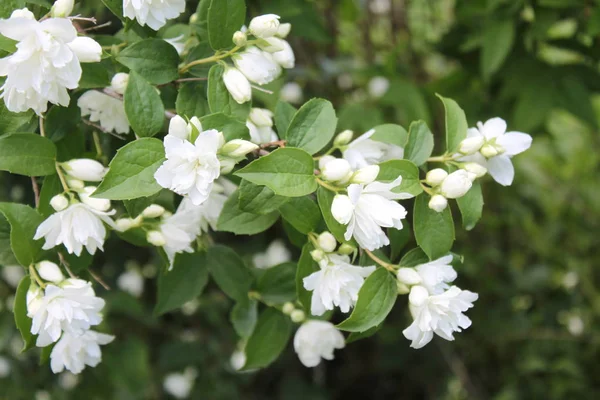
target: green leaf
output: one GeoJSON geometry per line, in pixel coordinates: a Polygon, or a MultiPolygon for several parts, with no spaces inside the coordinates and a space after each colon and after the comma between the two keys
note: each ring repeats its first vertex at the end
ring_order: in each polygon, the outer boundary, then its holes
{"type": "Polygon", "coordinates": [[[242,179],[239,189],[239,208],[243,211],[256,214],[267,214],[277,210],[280,206],[289,201],[288,197],[276,195],[272,190],[265,186],[261,186],[242,179]]]}
{"type": "Polygon", "coordinates": [[[396,281],[390,272],[383,268],[379,268],[370,275],[365,281],[358,294],[358,300],[354,309],[349,318],[337,325],[339,329],[352,332],[364,332],[376,326],[381,324],[392,309],[395,303],[397,295],[397,288],[396,281]]]}
{"type": "Polygon", "coordinates": [[[312,293],[304,288],[304,284],[303,282],[304,278],[319,270],[319,267],[312,257],[310,253],[314,248],[310,242],[304,245],[301,255],[298,261],[296,272],[296,293],[298,299],[303,306],[307,314],[311,315],[311,303],[312,293]]]}
{"type": "Polygon", "coordinates": [[[233,46],[232,38],[234,33],[241,28],[244,23],[246,12],[245,0],[212,0],[208,12],[207,19],[208,37],[211,47],[215,50],[225,49],[233,46]]]}
{"type": "Polygon", "coordinates": [[[448,253],[452,247],[455,238],[454,225],[451,212],[449,207],[439,213],[433,210],[428,207],[429,196],[418,196],[415,203],[413,220],[414,226],[414,232],[417,243],[428,256],[432,260],[440,257],[448,253]]]}
{"type": "Polygon", "coordinates": [[[457,201],[462,217],[463,227],[468,231],[473,229],[481,217],[482,215],[484,203],[480,181],[475,181],[472,187],[464,196],[457,199],[457,201]]]}
{"type": "Polygon", "coordinates": [[[382,124],[384,125],[379,125],[374,128],[375,132],[370,138],[371,139],[377,141],[396,145],[403,148],[407,145],[408,139],[408,132],[402,126],[394,124],[382,124]]]}
{"type": "Polygon", "coordinates": [[[207,99],[200,93],[205,93],[205,86],[203,83],[195,82],[185,82],[180,86],[176,102],[176,110],[178,115],[189,118],[196,116],[198,117],[206,115],[210,113],[207,99]]]}
{"type": "Polygon", "coordinates": [[[319,207],[314,200],[306,196],[304,197],[292,198],[280,207],[279,210],[283,218],[292,225],[295,229],[304,234],[315,231],[321,219],[321,213],[319,207]]]}
{"type": "Polygon", "coordinates": [[[407,160],[391,160],[379,164],[380,170],[377,179],[378,181],[387,182],[391,182],[398,178],[398,176],[402,176],[402,180],[401,185],[391,190],[396,193],[408,193],[414,196],[419,195],[423,190],[420,183],[418,167],[412,162],[407,160]]]}
{"type": "Polygon", "coordinates": [[[0,264],[5,266],[19,264],[15,257],[12,251],[10,243],[10,235],[11,229],[10,224],[3,214],[0,214],[0,264]]]}
{"type": "Polygon", "coordinates": [[[384,324],[380,324],[378,325],[373,327],[363,332],[353,332],[347,337],[345,341],[346,345],[359,340],[373,336],[376,333],[380,330],[383,325],[384,324]]]}
{"type": "Polygon", "coordinates": [[[259,277],[256,290],[260,293],[262,301],[272,304],[282,304],[286,302],[293,302],[296,298],[296,284],[295,280],[296,272],[296,264],[292,263],[284,263],[268,269],[259,277]]]}
{"type": "Polygon", "coordinates": [[[39,202],[38,211],[44,218],[46,218],[55,212],[55,211],[50,204],[51,199],[56,195],[62,193],[64,190],[57,174],[45,177],[41,189],[39,202]]]}
{"type": "Polygon", "coordinates": [[[238,191],[235,191],[226,202],[220,215],[217,224],[218,230],[238,234],[253,235],[264,231],[271,227],[276,222],[279,217],[279,212],[275,211],[264,215],[256,214],[247,212],[240,209],[238,201],[239,195],[238,191]]]}
{"type": "Polygon", "coordinates": [[[18,329],[24,342],[22,352],[34,347],[36,338],[31,332],[32,320],[27,315],[27,295],[31,282],[29,275],[23,277],[18,286],[15,296],[13,311],[15,322],[18,329]]]}
{"type": "Polygon", "coordinates": [[[399,264],[402,267],[415,267],[418,265],[423,264],[429,262],[429,258],[422,249],[417,247],[417,248],[412,249],[405,254],[402,258],[399,264]]]}
{"type": "Polygon", "coordinates": [[[1,136],[0,139],[0,170],[7,171],[16,174],[31,176],[41,176],[55,174],[56,172],[55,162],[56,158],[56,147],[52,141],[36,134],[24,133],[17,133],[1,136]]]}
{"type": "Polygon", "coordinates": [[[110,11],[115,15],[122,21],[125,22],[125,19],[123,15],[123,1],[121,0],[101,0],[110,11]]]}
{"type": "Polygon", "coordinates": [[[329,230],[335,237],[339,242],[346,242],[344,235],[347,229],[346,225],[343,225],[336,221],[331,212],[331,205],[336,194],[322,187],[319,187],[317,191],[317,197],[319,206],[324,219],[327,226],[329,230]]]}
{"type": "Polygon", "coordinates": [[[159,94],[156,89],[137,73],[132,71],[129,76],[128,84],[124,96],[124,106],[127,117],[132,128],[137,135],[143,137],[155,136],[163,127],[165,110],[159,94]]]}
{"type": "Polygon", "coordinates": [[[317,183],[314,174],[314,162],[312,157],[306,152],[302,150],[293,148],[279,148],[266,156],[259,158],[234,174],[253,183],[266,186],[273,190],[276,194],[288,197],[300,197],[314,192],[317,188],[317,183]]]}
{"type": "Polygon", "coordinates": [[[196,12],[198,18],[196,23],[192,25],[199,36],[203,41],[208,41],[208,26],[207,28],[208,20],[207,22],[208,16],[208,11],[210,6],[211,0],[200,0],[197,7],[196,12]]]}
{"type": "Polygon", "coordinates": [[[439,99],[443,102],[445,111],[446,142],[447,153],[452,154],[458,150],[461,141],[465,139],[467,135],[468,125],[464,111],[460,107],[454,100],[437,95],[439,99]]]}
{"type": "Polygon", "coordinates": [[[16,45],[19,44],[17,43],[19,42],[9,38],[2,35],[0,35],[0,50],[10,53],[14,53],[17,49],[16,45]]]}
{"type": "Polygon", "coordinates": [[[515,36],[515,23],[513,19],[499,19],[496,16],[485,23],[484,27],[481,56],[480,61],[483,78],[487,80],[499,70],[513,47],[515,36]]]}
{"type": "Polygon", "coordinates": [[[207,259],[211,275],[217,284],[225,294],[234,299],[240,301],[248,298],[248,294],[253,282],[253,277],[250,271],[243,261],[231,248],[221,245],[217,245],[209,249],[207,259]]]}
{"type": "Polygon", "coordinates": [[[8,111],[5,105],[4,101],[0,101],[0,136],[3,135],[18,132],[21,127],[26,124],[34,118],[34,113],[30,111],[19,113],[15,113],[8,111]]]}
{"type": "Polygon", "coordinates": [[[277,106],[276,104],[274,119],[276,128],[279,135],[280,139],[285,140],[288,128],[297,110],[295,107],[286,102],[278,101],[277,106]]]}
{"type": "Polygon", "coordinates": [[[116,58],[117,61],[127,67],[131,70],[136,72],[142,77],[149,82],[156,85],[168,83],[177,79],[179,75],[178,70],[179,56],[176,50],[172,45],[165,41],[160,39],[145,39],[132,44],[121,51],[116,58]]]}
{"type": "Polygon", "coordinates": [[[237,302],[230,312],[230,320],[237,334],[242,338],[248,338],[252,333],[256,325],[258,317],[258,302],[247,298],[237,302]]]}
{"type": "Polygon", "coordinates": [[[143,138],[132,142],[120,148],[110,163],[108,172],[94,193],[94,197],[116,200],[128,200],[153,195],[162,189],[154,179],[154,174],[164,160],[165,155],[163,144],[160,140],[152,138],[143,138]]]}
{"type": "Polygon", "coordinates": [[[405,149],[405,158],[411,161],[418,166],[424,164],[431,155],[434,145],[434,137],[426,123],[423,121],[416,121],[411,123],[409,130],[409,137],[407,145],[405,149]]]}
{"type": "Polygon", "coordinates": [[[286,137],[289,146],[296,147],[306,150],[311,155],[316,153],[326,146],[332,139],[335,133],[337,124],[337,119],[335,111],[332,105],[329,101],[322,99],[311,99],[300,108],[291,121],[287,130],[286,137]]]}
{"type": "Polygon", "coordinates": [[[205,252],[199,253],[177,253],[174,263],[173,269],[161,274],[158,279],[158,287],[157,302],[153,313],[158,316],[178,308],[189,301],[199,296],[202,292],[208,281],[207,257],[205,252]]]}
{"type": "Polygon", "coordinates": [[[260,316],[253,333],[248,340],[245,350],[246,356],[246,363],[243,370],[248,370],[266,367],[278,358],[289,340],[292,332],[292,324],[289,318],[273,308],[267,308],[260,316]]]}
{"type": "Polygon", "coordinates": [[[128,200],[124,200],[124,205],[130,217],[134,218],[141,214],[147,207],[154,203],[160,192],[159,192],[147,197],[141,197],[136,199],[128,200]]]}
{"type": "Polygon", "coordinates": [[[71,138],[72,133],[80,130],[79,125],[81,122],[81,111],[76,102],[72,101],[68,107],[54,106],[46,113],[44,120],[44,125],[46,136],[54,142],[56,142],[64,138],[72,139],[71,138]]]}
{"type": "Polygon", "coordinates": [[[33,238],[38,227],[43,221],[43,217],[36,211],[30,207],[25,205],[13,203],[0,203],[0,211],[9,223],[11,227],[10,236],[10,240],[12,251],[19,264],[26,267],[35,262],[43,244],[42,240],[34,241],[33,238]]]}
{"type": "Polygon", "coordinates": [[[411,238],[411,231],[410,226],[408,221],[404,220],[403,223],[403,227],[401,230],[395,229],[388,229],[388,234],[390,241],[391,252],[390,253],[390,260],[396,260],[399,256],[401,252],[404,248],[411,238]]]}
{"type": "Polygon", "coordinates": [[[102,89],[110,86],[111,82],[106,64],[108,64],[112,61],[108,59],[106,63],[104,61],[97,63],[81,63],[82,73],[78,88],[81,89],[102,89]]]}
{"type": "Polygon", "coordinates": [[[232,116],[241,121],[245,122],[249,114],[251,106],[251,102],[246,102],[242,104],[237,103],[230,94],[225,85],[222,76],[225,68],[220,64],[212,66],[209,72],[207,96],[211,112],[216,113],[223,113],[232,116]]]}
{"type": "Polygon", "coordinates": [[[245,124],[232,116],[221,113],[214,113],[216,114],[207,115],[201,118],[200,119],[203,130],[214,129],[222,132],[226,140],[229,141],[235,139],[240,139],[249,140],[250,138],[249,131],[245,124]]]}

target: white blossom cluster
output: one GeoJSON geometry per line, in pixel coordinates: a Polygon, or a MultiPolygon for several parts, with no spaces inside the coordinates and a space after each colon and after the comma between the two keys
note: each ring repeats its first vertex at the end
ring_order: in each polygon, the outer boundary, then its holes
{"type": "MultiPolygon", "coordinates": [[[[125,134],[129,132],[130,127],[122,99],[110,95],[106,93],[95,90],[91,90],[85,92],[78,100],[77,104],[81,111],[82,117],[89,116],[90,122],[98,122],[104,131],[125,134]]],[[[111,79],[111,84],[107,89],[108,91],[121,96],[124,95],[129,78],[128,73],[118,73],[111,79]]]]}

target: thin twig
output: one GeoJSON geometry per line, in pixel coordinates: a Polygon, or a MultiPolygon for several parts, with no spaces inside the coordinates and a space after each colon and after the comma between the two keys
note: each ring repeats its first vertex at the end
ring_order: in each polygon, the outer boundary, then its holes
{"type": "Polygon", "coordinates": [[[370,251],[366,249],[364,249],[365,253],[373,260],[382,266],[389,271],[395,273],[396,271],[393,264],[389,263],[386,262],[381,259],[375,255],[370,251]]]}
{"type": "Polygon", "coordinates": [[[191,82],[202,81],[206,81],[209,79],[207,78],[182,78],[180,79],[174,80],[174,81],[163,84],[158,85],[156,86],[161,87],[176,83],[191,82]]]}
{"type": "Polygon", "coordinates": [[[126,140],[126,138],[118,134],[111,131],[107,130],[100,126],[88,120],[82,118],[82,122],[87,125],[95,128],[104,133],[108,134],[117,138],[121,140],[126,140]]]}
{"type": "Polygon", "coordinates": [[[251,85],[252,88],[265,93],[272,95],[274,92],[260,87],[255,85],[251,85]]]}
{"type": "Polygon", "coordinates": [[[103,281],[102,278],[101,278],[90,269],[88,267],[88,271],[93,278],[105,289],[107,290],[111,290],[110,286],[103,281]]]}
{"type": "Polygon", "coordinates": [[[81,32],[87,32],[100,29],[112,25],[112,22],[110,21],[106,22],[106,23],[94,26],[87,28],[81,30],[81,32]]]}
{"type": "Polygon", "coordinates": [[[32,187],[34,193],[35,203],[35,207],[38,208],[39,208],[40,198],[40,193],[39,186],[37,182],[35,177],[31,177],[32,187]]]}
{"type": "Polygon", "coordinates": [[[285,147],[287,142],[286,140],[277,140],[279,141],[268,142],[270,143],[265,143],[260,145],[260,148],[277,147],[285,147]]]}

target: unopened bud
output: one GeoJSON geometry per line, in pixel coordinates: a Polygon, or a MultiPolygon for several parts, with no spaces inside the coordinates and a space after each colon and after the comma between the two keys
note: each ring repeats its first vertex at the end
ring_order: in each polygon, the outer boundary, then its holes
{"type": "Polygon", "coordinates": [[[221,149],[221,153],[230,157],[237,158],[246,156],[249,153],[255,150],[259,149],[259,146],[251,142],[245,140],[239,139],[235,139],[226,143],[221,149]]]}
{"type": "Polygon", "coordinates": [[[487,172],[487,168],[484,167],[477,163],[471,162],[469,162],[462,165],[462,168],[468,172],[474,174],[476,178],[480,178],[484,176],[487,172]]]}
{"type": "Polygon", "coordinates": [[[412,286],[420,283],[422,279],[418,272],[413,268],[400,268],[397,273],[397,279],[401,282],[409,286],[412,286]]]}
{"type": "Polygon", "coordinates": [[[276,35],[281,38],[286,38],[289,34],[292,28],[291,23],[281,23],[279,26],[278,30],[276,35]]]}
{"type": "Polygon", "coordinates": [[[246,77],[236,68],[231,67],[227,67],[223,74],[223,81],[227,89],[230,94],[238,104],[242,104],[248,101],[252,98],[252,89],[250,83],[246,77]]]}
{"type": "Polygon", "coordinates": [[[340,181],[347,180],[349,175],[352,171],[351,167],[348,161],[344,159],[335,159],[326,163],[324,167],[321,172],[321,176],[328,181],[340,181]]]}
{"type": "Polygon", "coordinates": [[[334,160],[336,160],[336,157],[329,155],[325,155],[319,158],[319,169],[322,170],[323,170],[328,163],[334,160]]]}
{"type": "Polygon", "coordinates": [[[48,261],[40,261],[36,266],[37,271],[41,278],[45,280],[50,282],[57,283],[64,281],[64,276],[61,271],[58,265],[52,262],[48,261]]]}
{"type": "Polygon", "coordinates": [[[468,172],[464,170],[459,170],[452,173],[444,180],[440,186],[440,190],[442,195],[447,198],[454,199],[464,196],[468,192],[472,186],[472,181],[470,177],[468,172]]]}
{"type": "Polygon", "coordinates": [[[408,286],[398,280],[396,281],[397,291],[399,295],[403,295],[408,293],[410,292],[410,288],[408,286]]]}
{"type": "Polygon", "coordinates": [[[246,45],[247,41],[247,37],[246,33],[240,31],[236,31],[234,34],[232,39],[234,44],[241,47],[246,45]]]}
{"type": "Polygon", "coordinates": [[[147,234],[146,238],[149,243],[155,246],[156,246],[160,247],[165,245],[166,244],[166,240],[164,236],[161,232],[157,231],[149,231],[147,234]]]}
{"type": "Polygon", "coordinates": [[[124,232],[136,226],[136,225],[133,219],[129,218],[122,218],[115,221],[116,226],[118,231],[123,232],[124,232]]]}
{"type": "Polygon", "coordinates": [[[236,164],[236,160],[231,158],[221,158],[219,159],[220,165],[220,172],[223,174],[228,174],[232,172],[236,164]]]}
{"type": "Polygon", "coordinates": [[[296,309],[290,315],[291,320],[295,323],[299,323],[304,321],[306,317],[304,311],[296,309]]]}
{"type": "Polygon", "coordinates": [[[84,181],[95,182],[101,181],[104,177],[107,171],[107,168],[97,161],[90,159],[74,159],[61,164],[64,169],[70,177],[84,181]]]}
{"type": "Polygon", "coordinates": [[[432,196],[428,204],[429,208],[437,212],[441,212],[445,210],[448,204],[447,200],[444,196],[440,195],[435,195],[433,196],[432,196]]]}
{"type": "Polygon", "coordinates": [[[336,136],[334,140],[334,146],[339,147],[347,145],[352,139],[354,134],[353,131],[349,130],[345,130],[336,136]]]}
{"type": "Polygon", "coordinates": [[[484,139],[483,136],[477,136],[468,138],[462,140],[459,146],[459,152],[465,155],[469,155],[474,153],[480,150],[484,143],[484,139]]]}
{"type": "Polygon", "coordinates": [[[282,308],[282,312],[287,315],[291,315],[295,308],[294,304],[290,302],[285,302],[282,308]]]}
{"type": "Polygon", "coordinates": [[[270,110],[261,108],[252,108],[249,114],[249,120],[254,124],[259,127],[273,127],[273,114],[270,110]]]}
{"type": "Polygon", "coordinates": [[[58,18],[63,18],[68,17],[71,13],[74,7],[74,0],[57,0],[52,7],[50,13],[51,17],[58,18]]]}
{"type": "Polygon", "coordinates": [[[143,210],[142,213],[143,217],[148,218],[157,218],[163,215],[165,211],[164,207],[161,206],[156,204],[152,204],[143,210]]]}
{"type": "Polygon", "coordinates": [[[332,215],[335,220],[344,225],[348,224],[354,213],[354,205],[351,200],[347,195],[337,194],[334,198],[332,203],[331,210],[332,215]]]}
{"type": "Polygon", "coordinates": [[[493,146],[489,144],[487,144],[483,146],[480,151],[483,156],[487,158],[490,158],[495,156],[498,155],[498,150],[493,146]]]}
{"type": "Polygon", "coordinates": [[[427,172],[426,177],[426,183],[433,187],[436,186],[440,185],[448,175],[448,173],[444,170],[440,168],[436,168],[427,172]]]}
{"type": "Polygon", "coordinates": [[[85,183],[82,181],[78,179],[67,179],[67,183],[68,187],[74,190],[80,190],[84,188],[85,187],[85,183]]]}
{"type": "Polygon", "coordinates": [[[352,254],[356,251],[356,247],[353,246],[347,243],[343,243],[338,249],[337,252],[340,254],[344,255],[348,255],[352,254]]]}
{"type": "Polygon", "coordinates": [[[273,14],[267,14],[265,15],[259,16],[252,19],[249,25],[248,29],[251,34],[257,37],[261,38],[265,38],[273,36],[277,33],[280,25],[279,20],[280,16],[273,14]]]}
{"type": "Polygon", "coordinates": [[[352,183],[363,184],[368,184],[374,181],[377,177],[381,168],[377,165],[369,165],[371,166],[364,167],[360,169],[354,173],[350,180],[352,183]]]}
{"type": "Polygon", "coordinates": [[[334,252],[337,246],[337,242],[335,238],[331,233],[326,231],[326,232],[321,233],[318,238],[318,243],[320,248],[325,252],[329,253],[334,252]]]}
{"type": "Polygon", "coordinates": [[[55,211],[61,211],[65,209],[69,206],[69,201],[66,196],[62,195],[56,195],[51,199],[50,204],[55,211]]]}
{"type": "Polygon", "coordinates": [[[81,190],[78,194],[79,198],[82,202],[90,207],[95,209],[99,211],[108,211],[111,206],[110,200],[106,199],[96,198],[90,197],[95,191],[97,188],[93,186],[88,186],[81,190]]]}
{"type": "Polygon", "coordinates": [[[193,13],[190,17],[189,22],[190,24],[194,24],[198,22],[198,18],[199,18],[197,13],[193,13]]]}
{"type": "Polygon", "coordinates": [[[414,306],[418,307],[422,306],[429,297],[429,293],[425,287],[418,285],[412,287],[409,296],[409,302],[414,306]]]}
{"type": "Polygon", "coordinates": [[[325,254],[322,249],[317,249],[310,252],[312,258],[317,262],[318,262],[324,259],[325,258],[325,254]]]}
{"type": "Polygon", "coordinates": [[[115,74],[111,81],[111,89],[117,93],[123,95],[125,92],[127,85],[129,81],[129,74],[125,73],[118,73],[116,74],[115,74]]]}

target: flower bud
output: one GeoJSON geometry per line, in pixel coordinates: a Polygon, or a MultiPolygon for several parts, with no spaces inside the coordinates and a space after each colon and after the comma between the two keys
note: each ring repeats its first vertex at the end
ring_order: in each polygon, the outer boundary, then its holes
{"type": "Polygon", "coordinates": [[[339,181],[346,180],[348,176],[352,171],[351,167],[348,161],[344,159],[335,159],[325,164],[325,165],[321,172],[321,176],[328,181],[339,181]]]}
{"type": "Polygon", "coordinates": [[[221,174],[228,174],[232,172],[236,164],[237,163],[235,159],[229,158],[219,158],[220,164],[220,170],[221,174]]]}
{"type": "Polygon", "coordinates": [[[129,79],[129,74],[125,73],[118,73],[116,74],[115,74],[111,81],[111,85],[110,88],[117,93],[123,95],[125,92],[129,79]]]}
{"type": "Polygon", "coordinates": [[[465,155],[469,155],[474,153],[480,150],[484,143],[484,137],[478,135],[478,136],[467,138],[461,141],[459,148],[459,152],[465,155]]]}
{"type": "Polygon", "coordinates": [[[467,171],[463,170],[459,170],[450,174],[442,183],[440,187],[441,194],[446,198],[455,199],[464,196],[469,190],[472,186],[472,182],[467,171]]]}
{"type": "Polygon", "coordinates": [[[399,295],[402,295],[407,294],[410,292],[410,288],[406,285],[398,280],[396,281],[397,291],[399,295]]]}
{"type": "Polygon", "coordinates": [[[339,254],[348,255],[352,254],[356,251],[356,247],[353,246],[347,243],[343,243],[338,249],[337,251],[339,254]]]}
{"type": "Polygon", "coordinates": [[[146,240],[152,245],[160,247],[165,245],[166,244],[166,240],[164,236],[161,232],[157,231],[150,231],[147,233],[146,240]]]}
{"type": "Polygon", "coordinates": [[[249,25],[248,31],[253,35],[260,38],[267,38],[275,35],[278,31],[280,25],[279,20],[280,16],[273,14],[268,14],[259,16],[252,19],[249,25]]]}
{"type": "Polygon", "coordinates": [[[228,142],[221,148],[220,153],[233,158],[237,158],[246,156],[249,153],[260,148],[257,145],[248,141],[240,139],[235,139],[228,142]]]}
{"type": "Polygon", "coordinates": [[[97,182],[102,180],[107,172],[107,168],[97,161],[90,159],[74,159],[61,164],[63,168],[70,177],[84,181],[97,182]]]}
{"type": "Polygon", "coordinates": [[[68,187],[74,190],[80,190],[84,188],[85,187],[85,183],[82,181],[78,179],[67,179],[67,183],[68,187]]]}
{"type": "Polygon", "coordinates": [[[344,225],[348,224],[353,215],[354,211],[354,205],[351,200],[347,195],[342,195],[338,194],[334,197],[331,208],[332,215],[336,221],[344,225]]]}
{"type": "Polygon", "coordinates": [[[27,316],[33,319],[33,316],[37,311],[43,303],[44,293],[36,283],[32,281],[27,293],[26,297],[27,311],[27,316]]]}
{"type": "Polygon", "coordinates": [[[148,218],[157,218],[163,215],[165,211],[164,207],[161,206],[156,204],[151,204],[151,205],[144,209],[142,212],[143,217],[148,218]]]}
{"type": "Polygon", "coordinates": [[[448,204],[447,200],[444,196],[440,195],[435,195],[433,196],[432,196],[428,204],[429,208],[437,212],[441,212],[445,210],[448,204]]]}
{"type": "Polygon", "coordinates": [[[319,169],[322,170],[323,170],[328,163],[332,161],[337,159],[336,157],[329,155],[325,155],[319,158],[319,169]]]}
{"type": "Polygon", "coordinates": [[[124,232],[136,226],[136,225],[133,219],[129,218],[122,218],[115,221],[116,227],[118,231],[123,232],[124,232]]]}
{"type": "Polygon", "coordinates": [[[19,9],[15,10],[12,12],[10,17],[11,19],[20,18],[24,18],[32,20],[36,19],[34,14],[26,8],[22,8],[24,9],[19,9]]]}
{"type": "Polygon", "coordinates": [[[335,238],[331,233],[326,231],[326,232],[321,233],[318,238],[318,243],[320,248],[324,251],[328,253],[335,251],[335,250],[337,246],[337,242],[335,238]]]}
{"type": "Polygon", "coordinates": [[[40,261],[36,266],[37,271],[41,278],[45,280],[50,282],[57,283],[61,282],[65,279],[58,265],[52,262],[48,261],[40,261]]]}
{"type": "Polygon", "coordinates": [[[276,44],[281,47],[281,50],[276,51],[272,53],[273,59],[282,67],[288,69],[294,68],[295,64],[295,55],[292,48],[288,42],[284,40],[275,38],[271,38],[266,40],[278,39],[276,40],[280,41],[276,44]]]}
{"type": "Polygon", "coordinates": [[[266,109],[258,108],[251,108],[249,115],[249,119],[252,123],[258,127],[273,127],[273,114],[270,110],[266,109]]]}
{"type": "Polygon", "coordinates": [[[291,23],[281,23],[278,28],[277,33],[276,35],[281,38],[286,38],[289,34],[292,28],[291,23]]]}
{"type": "Polygon", "coordinates": [[[333,143],[336,147],[344,146],[348,144],[349,144],[352,139],[354,134],[353,131],[349,130],[345,130],[336,136],[333,143]]]}
{"type": "Polygon", "coordinates": [[[62,195],[56,195],[51,199],[50,204],[55,211],[61,211],[65,209],[69,206],[69,201],[66,196],[62,195]]]}
{"type": "Polygon", "coordinates": [[[418,273],[414,268],[400,268],[397,273],[397,279],[406,285],[411,286],[419,284],[421,281],[421,277],[418,273]]]}
{"type": "Polygon", "coordinates": [[[379,173],[380,169],[378,165],[370,165],[360,169],[354,173],[351,179],[351,183],[364,184],[368,184],[374,181],[377,177],[379,173]]]}
{"type": "Polygon", "coordinates": [[[241,31],[236,31],[233,36],[232,40],[235,45],[241,47],[246,45],[247,41],[247,34],[241,31]]]}
{"type": "Polygon", "coordinates": [[[242,104],[251,100],[252,96],[252,91],[250,83],[246,77],[237,69],[232,67],[227,67],[223,74],[223,80],[226,87],[229,92],[233,98],[238,104],[242,104]]]}
{"type": "Polygon", "coordinates": [[[498,150],[493,146],[489,144],[487,144],[483,146],[480,151],[483,156],[487,158],[490,158],[495,156],[498,155],[498,150]]]}
{"type": "Polygon", "coordinates": [[[92,39],[88,37],[79,36],[74,40],[68,43],[69,48],[75,53],[79,62],[83,63],[87,63],[100,62],[102,54],[102,48],[99,43],[92,39]]]}
{"type": "Polygon", "coordinates": [[[189,140],[191,135],[191,130],[189,125],[184,118],[176,114],[169,122],[168,135],[169,135],[185,140],[189,140]]]}
{"type": "Polygon", "coordinates": [[[325,254],[322,250],[318,249],[317,249],[310,252],[312,258],[317,262],[318,262],[324,259],[325,258],[325,254]]]}
{"type": "Polygon", "coordinates": [[[99,211],[108,211],[111,206],[111,202],[107,199],[95,198],[89,197],[94,193],[97,188],[92,186],[84,187],[81,192],[78,193],[79,198],[82,202],[90,207],[95,209],[99,211]]]}
{"type": "Polygon", "coordinates": [[[304,321],[306,317],[304,311],[296,309],[290,315],[291,320],[295,323],[299,323],[304,321]]]}
{"type": "Polygon", "coordinates": [[[480,178],[484,176],[487,172],[487,168],[484,167],[474,162],[469,162],[462,165],[462,169],[463,169],[470,173],[474,174],[476,178],[480,178]]]}
{"type": "Polygon", "coordinates": [[[190,24],[194,24],[198,22],[199,17],[197,13],[193,13],[190,17],[189,22],[190,24]]]}
{"type": "Polygon", "coordinates": [[[282,312],[287,315],[291,315],[291,314],[295,309],[295,308],[294,304],[290,302],[285,302],[282,308],[282,312]]]}
{"type": "Polygon", "coordinates": [[[414,306],[418,307],[424,304],[425,301],[429,298],[429,294],[426,288],[422,286],[412,286],[409,296],[409,302],[414,306]]]}
{"type": "Polygon", "coordinates": [[[440,168],[436,168],[427,172],[426,177],[426,183],[433,187],[433,186],[437,186],[441,184],[448,175],[448,173],[444,170],[440,168]]]}
{"type": "Polygon", "coordinates": [[[52,18],[63,18],[68,17],[71,13],[74,7],[74,0],[57,0],[52,7],[50,13],[52,18]]]}

